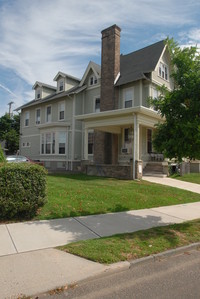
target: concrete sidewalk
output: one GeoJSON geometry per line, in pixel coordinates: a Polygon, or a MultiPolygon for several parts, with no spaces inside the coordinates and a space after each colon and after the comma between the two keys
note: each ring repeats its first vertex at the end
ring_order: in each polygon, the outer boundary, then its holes
{"type": "Polygon", "coordinates": [[[113,268],[128,267],[129,263],[125,262],[116,265],[106,266],[102,265],[51,248],[79,240],[95,238],[112,235],[117,233],[132,232],[157,226],[161,226],[176,223],[180,223],[189,220],[195,219],[200,217],[200,202],[195,203],[171,206],[109,214],[44,221],[39,221],[20,223],[0,225],[0,291],[0,299],[10,298],[15,299],[21,294],[28,296],[38,293],[42,293],[60,286],[72,284],[78,281],[85,279],[94,275],[111,271],[113,268]]]}
{"type": "Polygon", "coordinates": [[[158,226],[168,225],[174,223],[180,223],[189,220],[200,218],[200,202],[194,203],[163,207],[115,213],[104,214],[53,220],[35,221],[0,225],[0,256],[8,255],[55,247],[81,240],[92,239],[117,234],[119,233],[132,232],[158,226]]]}
{"type": "Polygon", "coordinates": [[[143,176],[143,178],[142,179],[150,182],[160,184],[169,186],[174,187],[181,189],[182,189],[193,192],[198,193],[200,194],[200,184],[190,183],[191,182],[182,181],[166,177],[166,178],[155,177],[147,176],[143,176]]]}
{"type": "MultiPolygon", "coordinates": [[[[128,267],[130,263],[124,262],[116,265],[106,266],[83,259],[51,248],[80,240],[91,239],[126,232],[132,232],[157,226],[162,226],[174,223],[180,223],[189,220],[200,218],[200,202],[196,203],[186,204],[139,210],[117,213],[60,219],[46,221],[35,221],[0,225],[0,299],[10,298],[15,299],[21,294],[28,296],[38,293],[42,293],[60,286],[72,284],[76,282],[97,274],[113,270],[113,268],[128,267]]],[[[164,184],[166,179],[162,179],[164,184]]]]}

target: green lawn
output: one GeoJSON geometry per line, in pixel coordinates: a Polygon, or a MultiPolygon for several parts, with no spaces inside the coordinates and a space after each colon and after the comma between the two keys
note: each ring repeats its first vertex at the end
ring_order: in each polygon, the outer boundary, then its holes
{"type": "Polygon", "coordinates": [[[148,208],[200,201],[200,195],[191,192],[165,186],[150,183],[146,181],[139,181],[121,180],[106,178],[86,176],[86,175],[81,174],[79,175],[48,175],[47,179],[48,187],[48,201],[43,208],[40,209],[35,219],[48,219],[68,217],[104,213],[125,211],[127,210],[148,208]]]}
{"type": "Polygon", "coordinates": [[[179,179],[177,180],[185,181],[193,183],[200,184],[200,174],[198,173],[189,173],[191,174],[187,174],[183,176],[177,175],[177,174],[172,176],[172,178],[179,179]]]}
{"type": "Polygon", "coordinates": [[[72,243],[58,248],[62,250],[97,262],[108,264],[128,260],[136,259],[165,251],[166,250],[175,248],[187,245],[191,243],[200,242],[200,219],[197,220],[163,227],[158,227],[150,229],[127,234],[116,235],[111,237],[107,237],[103,238],[72,243]]]}

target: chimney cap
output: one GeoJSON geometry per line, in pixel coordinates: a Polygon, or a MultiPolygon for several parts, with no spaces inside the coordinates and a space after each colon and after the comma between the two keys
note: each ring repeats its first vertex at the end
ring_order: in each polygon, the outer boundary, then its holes
{"type": "Polygon", "coordinates": [[[104,34],[109,31],[116,31],[121,32],[121,28],[115,24],[101,31],[101,34],[104,34]]]}

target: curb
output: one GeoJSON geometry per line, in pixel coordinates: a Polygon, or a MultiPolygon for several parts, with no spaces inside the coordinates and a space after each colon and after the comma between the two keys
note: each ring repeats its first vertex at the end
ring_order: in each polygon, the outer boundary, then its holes
{"type": "Polygon", "coordinates": [[[173,249],[168,250],[161,253],[155,254],[142,258],[135,260],[128,261],[130,262],[130,268],[132,268],[134,266],[146,263],[158,261],[161,259],[173,256],[184,253],[188,251],[195,250],[199,250],[200,248],[200,242],[199,242],[188,245],[181,247],[173,249]]]}

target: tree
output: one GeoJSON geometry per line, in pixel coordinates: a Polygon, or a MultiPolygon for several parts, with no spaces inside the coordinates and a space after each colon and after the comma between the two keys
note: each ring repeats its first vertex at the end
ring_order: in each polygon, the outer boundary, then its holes
{"type": "Polygon", "coordinates": [[[10,118],[9,114],[6,114],[0,118],[0,139],[1,141],[5,140],[6,143],[5,146],[8,150],[8,153],[12,154],[16,152],[19,148],[19,144],[20,126],[20,115],[15,115],[11,117],[10,118]]]}
{"type": "Polygon", "coordinates": [[[177,158],[180,162],[183,157],[193,159],[200,159],[200,55],[197,48],[195,47],[181,49],[173,40],[168,40],[167,44],[170,52],[172,65],[172,77],[174,81],[174,88],[171,92],[165,87],[160,88],[161,94],[157,99],[151,99],[151,102],[160,113],[164,120],[164,123],[157,124],[153,139],[153,143],[156,150],[164,153],[167,158],[177,158]]]}
{"type": "Polygon", "coordinates": [[[0,164],[2,162],[6,162],[6,161],[2,148],[0,143],[0,164]]]}

